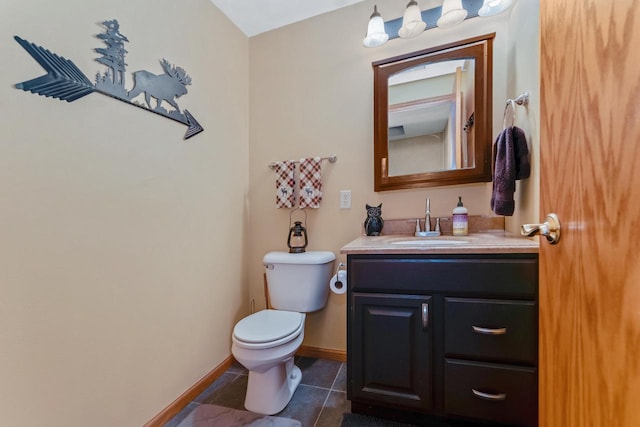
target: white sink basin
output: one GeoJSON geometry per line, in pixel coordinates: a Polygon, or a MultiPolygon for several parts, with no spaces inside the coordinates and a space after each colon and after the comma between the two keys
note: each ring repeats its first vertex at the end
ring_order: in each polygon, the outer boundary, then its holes
{"type": "Polygon", "coordinates": [[[470,242],[467,240],[460,240],[428,239],[412,239],[410,240],[404,240],[391,242],[392,245],[420,246],[428,246],[432,245],[436,246],[445,245],[452,245],[467,244],[470,242]]]}

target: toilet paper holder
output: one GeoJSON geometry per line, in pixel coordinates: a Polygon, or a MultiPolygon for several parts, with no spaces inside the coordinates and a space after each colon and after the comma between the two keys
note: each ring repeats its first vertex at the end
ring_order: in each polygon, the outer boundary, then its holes
{"type": "Polygon", "coordinates": [[[340,262],[337,267],[335,275],[336,280],[334,285],[337,289],[341,290],[344,285],[344,284],[340,279],[339,271],[344,270],[346,273],[346,265],[344,262],[340,262]]]}

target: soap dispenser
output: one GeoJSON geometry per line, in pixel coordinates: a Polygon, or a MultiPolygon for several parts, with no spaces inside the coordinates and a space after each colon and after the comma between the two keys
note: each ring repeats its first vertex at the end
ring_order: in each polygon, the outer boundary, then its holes
{"type": "Polygon", "coordinates": [[[468,235],[468,210],[464,207],[460,195],[456,208],[453,209],[453,213],[452,228],[454,236],[464,236],[468,235]]]}

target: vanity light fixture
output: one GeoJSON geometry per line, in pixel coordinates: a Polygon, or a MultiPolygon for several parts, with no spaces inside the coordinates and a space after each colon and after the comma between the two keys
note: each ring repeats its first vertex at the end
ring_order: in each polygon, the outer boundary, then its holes
{"type": "Polygon", "coordinates": [[[390,36],[386,33],[383,19],[380,14],[377,10],[377,5],[374,5],[374,11],[369,19],[367,34],[363,41],[363,45],[366,47],[376,47],[381,45],[387,42],[390,36]]]}
{"type": "Polygon", "coordinates": [[[422,20],[421,12],[416,1],[414,0],[410,0],[404,12],[402,26],[398,32],[398,36],[402,38],[409,38],[414,37],[422,33],[426,28],[426,23],[422,20]]]}
{"type": "Polygon", "coordinates": [[[464,21],[468,14],[467,10],[462,7],[462,0],[444,0],[442,7],[441,17],[437,20],[437,26],[441,28],[449,28],[454,26],[464,21]]]}
{"type": "Polygon", "coordinates": [[[364,47],[375,47],[380,46],[393,39],[414,37],[426,30],[437,28],[446,29],[461,23],[466,20],[477,17],[491,17],[505,11],[513,4],[515,0],[442,0],[442,6],[433,7],[426,10],[420,11],[417,0],[410,0],[407,5],[403,16],[389,21],[384,21],[378,12],[376,5],[374,11],[369,20],[367,34],[363,41],[364,47]]]}
{"type": "Polygon", "coordinates": [[[482,17],[486,17],[496,15],[502,12],[508,8],[512,4],[513,0],[484,0],[482,7],[478,10],[478,15],[482,17]]]}

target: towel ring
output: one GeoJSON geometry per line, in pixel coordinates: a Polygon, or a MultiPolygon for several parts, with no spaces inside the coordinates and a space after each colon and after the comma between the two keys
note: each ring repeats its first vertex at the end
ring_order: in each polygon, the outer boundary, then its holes
{"type": "Polygon", "coordinates": [[[515,101],[511,99],[508,99],[506,103],[504,112],[503,117],[503,129],[507,129],[507,115],[509,108],[510,105],[511,107],[511,127],[513,127],[515,122],[515,101]]]}
{"type": "Polygon", "coordinates": [[[503,116],[503,128],[507,127],[506,125],[507,113],[510,105],[512,110],[511,123],[511,127],[513,127],[515,122],[515,105],[527,106],[529,101],[529,95],[528,91],[526,91],[514,99],[507,99],[503,116]]]}

